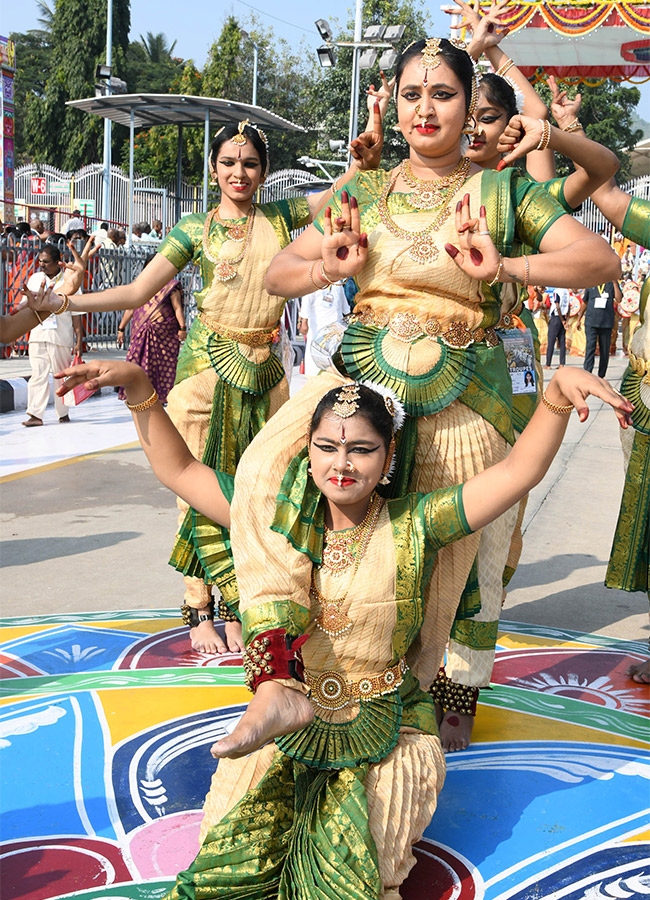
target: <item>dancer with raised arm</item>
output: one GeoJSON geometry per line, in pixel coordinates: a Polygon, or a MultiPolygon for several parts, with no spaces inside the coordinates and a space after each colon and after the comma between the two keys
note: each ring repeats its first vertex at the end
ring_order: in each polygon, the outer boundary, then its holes
{"type": "MultiPolygon", "coordinates": [[[[253,202],[269,171],[269,159],[266,135],[246,120],[220,129],[211,144],[210,171],[222,194],[219,203],[212,211],[185,216],[158,247],[154,258],[131,284],[75,298],[70,310],[136,309],[143,306],[191,261],[200,266],[203,288],[196,295],[198,312],[179,355],[175,386],[168,396],[169,413],[195,455],[213,467],[234,474],[239,458],[257,432],[288,398],[288,386],[282,362],[271,350],[286,301],[282,286],[270,294],[263,285],[267,267],[275,254],[290,241],[292,231],[308,224],[331,195],[329,190],[310,196],[259,204],[253,202]]],[[[227,532],[179,500],[179,528],[170,563],[185,576],[185,601],[182,608],[193,648],[207,652],[225,652],[226,646],[214,628],[213,583],[220,591],[219,616],[226,620],[226,636],[230,650],[241,649],[241,629],[228,602],[236,598],[236,588],[227,532]]],[[[381,151],[381,118],[377,109],[370,129],[353,142],[354,165],[338,180],[338,187],[362,167],[378,165],[381,151]]],[[[44,298],[46,306],[60,305],[56,298],[44,298]]]]}
{"type": "MultiPolygon", "coordinates": [[[[414,42],[401,56],[396,67],[396,100],[399,123],[408,147],[408,156],[395,170],[359,174],[301,236],[277,256],[268,270],[267,288],[301,296],[313,278],[319,285],[354,275],[359,287],[354,316],[333,356],[334,369],[321,374],[295,395],[265,428],[264,440],[253,442],[240,463],[231,534],[242,610],[261,601],[290,597],[297,605],[309,603],[310,567],[273,529],[276,498],[288,463],[302,446],[312,409],[323,394],[348,378],[378,382],[395,391],[408,415],[398,443],[396,469],[390,485],[379,489],[395,496],[447,487],[466,479],[504,458],[513,439],[511,387],[503,349],[493,330],[500,320],[502,284],[598,282],[599,272],[618,273],[619,259],[598,238],[569,216],[539,186],[511,171],[480,170],[461,155],[461,133],[472,128],[478,93],[473,64],[462,45],[436,38],[414,42]],[[239,509],[240,498],[256,486],[256,503],[239,509]],[[521,256],[524,243],[539,253],[521,256]]],[[[473,647],[493,644],[499,619],[492,617],[466,627],[465,621],[477,613],[476,591],[466,591],[467,582],[478,583],[481,597],[492,591],[501,603],[503,574],[517,511],[510,510],[484,532],[485,566],[475,564],[481,535],[476,533],[439,552],[426,596],[448,598],[453,611],[448,622],[426,615],[412,662],[421,684],[431,685],[442,662],[431,633],[449,633],[455,612],[454,639],[473,647]]],[[[455,676],[477,671],[471,660],[455,676]]]]}
{"type": "MultiPolygon", "coordinates": [[[[559,447],[574,406],[584,422],[590,393],[610,404],[625,428],[633,407],[606,383],[581,369],[563,369],[553,378],[535,415],[508,457],[460,485],[385,501],[376,492],[390,471],[405,412],[394,394],[383,386],[346,381],[321,397],[308,422],[302,445],[284,474],[272,525],[287,547],[295,547],[310,571],[309,604],[295,602],[289,582],[283,598],[263,598],[243,612],[246,681],[255,694],[234,732],[211,747],[220,762],[205,805],[201,849],[168,897],[189,900],[229,897],[346,900],[398,900],[400,886],[415,862],[411,849],[431,820],[446,773],[431,695],[423,690],[409,662],[425,619],[432,617],[441,624],[429,634],[433,652],[441,653],[449,633],[443,630],[455,610],[454,600],[441,594],[426,598],[426,586],[437,552],[502,515],[543,477],[559,447]]],[[[71,377],[61,391],[83,382],[92,387],[123,383],[144,450],[160,480],[209,518],[228,526],[229,478],[196,461],[162,408],[145,374],[138,367],[115,361],[99,362],[60,373],[71,377]]],[[[256,487],[239,499],[237,506],[256,504],[256,487]]]]}

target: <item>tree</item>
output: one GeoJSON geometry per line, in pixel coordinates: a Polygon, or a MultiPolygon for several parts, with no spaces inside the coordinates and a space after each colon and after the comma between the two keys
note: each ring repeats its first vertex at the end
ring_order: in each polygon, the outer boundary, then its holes
{"type": "Polygon", "coordinates": [[[141,35],[140,41],[145,51],[146,56],[149,62],[154,63],[163,63],[170,60],[177,42],[175,40],[172,45],[168,45],[166,36],[162,33],[153,34],[152,32],[147,32],[146,38],[141,35]]]}
{"type": "Polygon", "coordinates": [[[24,33],[11,33],[10,38],[16,43],[16,71],[14,81],[14,102],[17,113],[15,119],[14,149],[16,166],[21,165],[33,157],[33,150],[25,138],[24,127],[26,112],[32,102],[38,102],[43,96],[45,91],[47,75],[51,68],[52,48],[49,34],[45,31],[33,30],[24,33]]]}
{"type": "MultiPolygon", "coordinates": [[[[42,97],[32,94],[27,105],[24,124],[24,138],[35,160],[72,170],[100,159],[103,125],[100,119],[66,106],[68,100],[94,96],[95,66],[104,60],[105,49],[107,4],[105,0],[57,0],[51,26],[51,66],[42,97]]],[[[113,8],[113,73],[120,76],[124,72],[130,22],[130,0],[115,0],[113,8]]]]}

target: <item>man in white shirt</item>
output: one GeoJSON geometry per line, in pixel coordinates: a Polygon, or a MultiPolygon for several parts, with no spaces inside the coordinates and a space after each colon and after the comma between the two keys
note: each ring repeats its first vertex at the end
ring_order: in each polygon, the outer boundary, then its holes
{"type": "Polygon", "coordinates": [[[547,290],[550,297],[551,303],[548,315],[548,336],[545,368],[550,369],[556,340],[559,344],[560,361],[559,365],[564,367],[566,360],[566,324],[570,307],[570,291],[566,288],[549,288],[547,290]]]}
{"type": "Polygon", "coordinates": [[[64,233],[66,236],[72,232],[77,230],[81,230],[85,229],[85,222],[81,215],[80,210],[76,209],[72,212],[72,217],[65,223],[64,233]]]}
{"type": "MultiPolygon", "coordinates": [[[[60,371],[70,364],[72,352],[80,354],[82,349],[82,324],[81,315],[73,315],[67,311],[57,316],[39,314],[43,322],[31,330],[29,342],[29,354],[31,374],[28,384],[27,420],[22,423],[27,427],[43,426],[43,416],[47,407],[50,391],[49,375],[60,371]]],[[[59,265],[60,253],[56,246],[48,244],[39,253],[39,272],[32,275],[27,282],[27,287],[36,294],[43,281],[56,292],[58,286],[63,283],[64,276],[59,265]]],[[[69,422],[68,409],[61,398],[55,393],[55,409],[61,423],[69,422]]]]}
{"type": "Polygon", "coordinates": [[[349,307],[345,292],[341,285],[334,284],[303,297],[301,301],[300,312],[301,321],[300,326],[301,333],[306,336],[305,363],[305,374],[309,376],[318,374],[320,370],[311,355],[311,348],[313,340],[326,326],[341,320],[349,311],[349,307]]]}

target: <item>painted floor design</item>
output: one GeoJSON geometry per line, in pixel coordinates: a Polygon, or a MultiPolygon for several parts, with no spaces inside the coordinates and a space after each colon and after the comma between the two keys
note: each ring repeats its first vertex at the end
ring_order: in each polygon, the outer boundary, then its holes
{"type": "MultiPolygon", "coordinates": [[[[2,900],[43,900],[63,896],[156,900],[195,856],[202,804],[214,766],[208,747],[234,725],[248,699],[237,657],[209,657],[190,651],[184,627],[162,610],[0,620],[0,739],[3,825],[2,900]]],[[[472,748],[449,756],[447,778],[435,816],[416,852],[418,861],[403,889],[404,900],[598,900],[650,898],[650,747],[648,690],[624,677],[627,665],[643,657],[643,645],[502,621],[492,688],[482,692],[472,748]]]]}

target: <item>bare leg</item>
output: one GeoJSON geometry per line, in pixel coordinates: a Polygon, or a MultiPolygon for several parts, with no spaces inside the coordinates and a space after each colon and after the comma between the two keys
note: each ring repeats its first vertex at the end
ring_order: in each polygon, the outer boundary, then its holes
{"type": "Polygon", "coordinates": [[[626,674],[632,678],[635,682],[643,684],[650,684],[650,659],[645,661],[631,666],[627,670],[626,674]]]}
{"type": "Polygon", "coordinates": [[[222,654],[228,652],[226,645],[217,632],[212,620],[199,622],[199,625],[190,629],[190,639],[192,648],[201,652],[216,654],[222,654]]]}
{"type": "Polygon", "coordinates": [[[236,727],[230,735],[215,743],[210,750],[214,758],[240,758],[256,750],[274,738],[297,731],[309,724],[313,720],[314,714],[312,704],[306,696],[298,691],[271,680],[259,685],[254,696],[236,727]]]}
{"type": "Polygon", "coordinates": [[[240,622],[235,621],[225,623],[225,636],[229,652],[240,652],[244,650],[244,643],[242,637],[242,627],[240,622]]]}
{"type": "Polygon", "coordinates": [[[474,722],[474,716],[463,714],[450,710],[445,713],[440,728],[440,734],[442,746],[445,752],[453,752],[466,749],[469,745],[474,722]]]}

